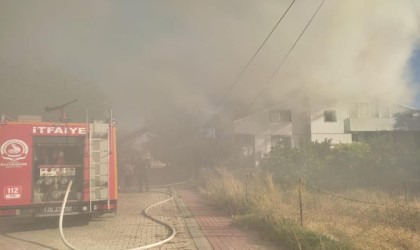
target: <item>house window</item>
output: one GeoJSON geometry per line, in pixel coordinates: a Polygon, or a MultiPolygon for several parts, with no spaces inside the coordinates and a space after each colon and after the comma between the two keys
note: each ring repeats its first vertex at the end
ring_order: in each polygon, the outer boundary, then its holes
{"type": "Polygon", "coordinates": [[[328,110],[324,111],[324,122],[336,122],[337,120],[336,115],[336,111],[334,110],[328,110]]]}
{"type": "Polygon", "coordinates": [[[291,137],[282,135],[272,135],[271,138],[271,147],[276,147],[274,146],[280,145],[282,147],[291,147],[291,137]]]}
{"type": "Polygon", "coordinates": [[[290,122],[291,120],[291,111],[289,110],[281,110],[277,109],[275,110],[271,110],[270,113],[270,122],[290,122]]]}

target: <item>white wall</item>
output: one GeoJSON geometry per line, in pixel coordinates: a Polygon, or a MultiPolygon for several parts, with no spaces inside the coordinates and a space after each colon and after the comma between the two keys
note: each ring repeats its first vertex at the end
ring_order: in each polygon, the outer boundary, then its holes
{"type": "Polygon", "coordinates": [[[310,111],[307,105],[301,103],[298,105],[284,104],[256,113],[235,121],[234,124],[234,133],[239,134],[246,134],[255,135],[255,153],[257,162],[265,154],[270,152],[273,145],[271,145],[271,136],[276,135],[291,137],[292,146],[299,146],[300,137],[309,140],[310,138],[310,111]],[[270,122],[270,111],[275,109],[283,109],[291,111],[291,122],[270,122]]]}
{"type": "Polygon", "coordinates": [[[352,135],[350,134],[343,134],[345,133],[339,134],[332,134],[325,133],[321,134],[312,134],[311,136],[311,140],[314,142],[322,142],[325,140],[331,140],[332,145],[333,144],[346,143],[352,143],[352,135]]]}
{"type": "Polygon", "coordinates": [[[336,104],[314,105],[311,108],[311,139],[314,143],[316,141],[320,142],[326,139],[331,139],[333,143],[352,143],[352,138],[351,134],[345,132],[344,128],[345,122],[344,124],[345,119],[349,118],[349,104],[345,103],[334,103],[336,104]],[[336,122],[324,122],[324,111],[328,110],[336,110],[336,122]]]}
{"type": "MultiPolygon", "coordinates": [[[[291,138],[293,148],[299,145],[300,140],[309,140],[321,142],[325,140],[332,140],[332,143],[352,143],[352,138],[351,131],[366,131],[389,130],[395,130],[395,118],[374,118],[370,117],[362,118],[350,118],[350,109],[351,103],[342,102],[333,104],[329,103],[310,106],[304,102],[296,104],[281,104],[266,110],[252,114],[234,122],[234,133],[239,134],[247,134],[255,136],[255,147],[256,163],[265,154],[271,152],[271,136],[275,135],[288,136],[291,138]],[[270,111],[274,109],[280,109],[291,110],[291,122],[270,122],[270,111]],[[336,110],[336,122],[326,122],[324,119],[324,110],[336,110]]],[[[420,130],[420,118],[409,119],[407,130],[420,130]]],[[[390,105],[390,114],[397,112],[410,110],[411,109],[401,105],[390,105]]],[[[412,109],[412,112],[418,112],[412,109]]]]}

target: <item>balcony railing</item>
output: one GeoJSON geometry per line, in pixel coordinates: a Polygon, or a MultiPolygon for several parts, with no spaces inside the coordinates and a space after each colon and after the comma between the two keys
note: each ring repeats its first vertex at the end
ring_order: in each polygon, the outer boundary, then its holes
{"type": "Polygon", "coordinates": [[[351,132],[374,131],[420,131],[420,121],[419,117],[390,117],[382,118],[374,117],[376,118],[369,117],[367,118],[349,118],[344,121],[344,128],[346,133],[351,132]]]}

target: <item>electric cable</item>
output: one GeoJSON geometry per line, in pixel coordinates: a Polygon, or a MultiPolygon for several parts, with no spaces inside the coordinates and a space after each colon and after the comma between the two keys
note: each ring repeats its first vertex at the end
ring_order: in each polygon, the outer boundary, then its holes
{"type": "Polygon", "coordinates": [[[220,106],[227,96],[236,85],[239,81],[242,76],[246,71],[255,58],[266,43],[283,19],[295,2],[297,0],[293,0],[286,10],[277,22],[268,35],[248,62],[237,77],[235,79],[223,95],[219,100],[216,105],[217,107],[220,106]]]}
{"type": "MultiPolygon", "coordinates": [[[[255,58],[259,53],[273,33],[284,18],[285,16],[294,4],[296,0],[292,0],[285,12],[282,15],[265,39],[247,63],[240,73],[230,85],[221,98],[217,101],[216,106],[216,110],[217,110],[232,90],[237,84],[243,75],[249,67],[255,58]]],[[[205,120],[204,125],[208,123],[211,119],[217,115],[217,113],[213,115],[209,118],[210,119],[205,120]]]]}
{"type": "MultiPolygon", "coordinates": [[[[310,25],[319,11],[323,5],[325,1],[326,0],[322,0],[322,1],[315,12],[314,13],[296,40],[293,45],[289,50],[288,52],[282,60],[279,65],[270,77],[268,81],[265,86],[266,87],[271,83],[274,78],[289,56],[300,40],[303,35],[310,25]]],[[[247,108],[246,113],[250,110],[257,100],[258,98],[262,93],[264,89],[264,87],[263,86],[253,100],[247,108]]]]}

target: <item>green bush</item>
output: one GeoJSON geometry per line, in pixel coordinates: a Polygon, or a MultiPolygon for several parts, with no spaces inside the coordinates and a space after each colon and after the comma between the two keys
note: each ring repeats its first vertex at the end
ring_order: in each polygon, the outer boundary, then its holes
{"type": "Polygon", "coordinates": [[[274,178],[281,185],[289,185],[296,182],[299,178],[303,178],[307,183],[327,188],[343,189],[356,187],[373,188],[377,188],[387,190],[398,190],[410,188],[415,191],[419,189],[420,169],[420,148],[414,143],[407,141],[399,141],[388,135],[384,135],[369,138],[363,142],[348,144],[331,144],[331,141],[308,143],[298,148],[286,147],[280,144],[274,147],[270,153],[265,156],[261,162],[261,168],[273,174],[274,178]]]}

